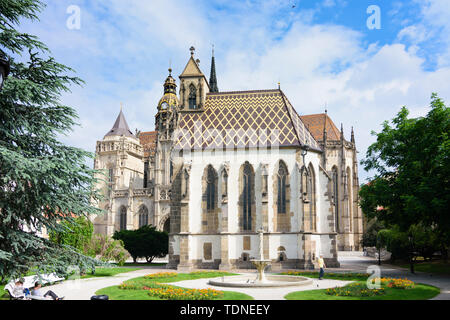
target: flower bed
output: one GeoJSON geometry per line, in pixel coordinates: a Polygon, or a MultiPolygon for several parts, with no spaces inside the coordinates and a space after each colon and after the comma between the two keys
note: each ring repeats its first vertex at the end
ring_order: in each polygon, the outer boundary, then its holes
{"type": "Polygon", "coordinates": [[[178,274],[175,272],[158,272],[160,273],[149,274],[144,276],[145,279],[158,279],[165,278],[176,277],[178,274]]]}
{"type": "Polygon", "coordinates": [[[380,284],[386,286],[390,288],[403,289],[411,289],[415,287],[415,283],[412,281],[405,278],[406,279],[394,278],[376,278],[371,280],[374,285],[376,280],[380,280],[380,284]]]}
{"type": "Polygon", "coordinates": [[[352,284],[342,287],[330,288],[326,290],[326,295],[341,296],[364,297],[369,297],[381,295],[385,294],[384,288],[376,289],[371,289],[367,288],[366,284],[358,283],[354,283],[356,284],[352,284]]]}
{"type": "Polygon", "coordinates": [[[156,287],[156,286],[152,288],[148,287],[144,287],[143,289],[147,290],[150,296],[156,296],[162,299],[171,300],[210,300],[219,298],[223,296],[223,292],[218,290],[210,289],[190,289],[178,288],[171,286],[164,286],[156,287]]]}
{"type": "Polygon", "coordinates": [[[127,290],[136,290],[140,289],[140,286],[133,284],[127,283],[123,283],[118,286],[120,288],[118,289],[127,290]]]}

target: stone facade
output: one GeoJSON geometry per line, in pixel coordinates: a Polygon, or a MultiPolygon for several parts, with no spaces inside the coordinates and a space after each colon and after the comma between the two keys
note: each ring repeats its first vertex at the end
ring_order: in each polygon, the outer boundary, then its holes
{"type": "Polygon", "coordinates": [[[259,257],[259,230],[263,228],[264,258],[272,260],[272,268],[313,268],[319,255],[323,255],[328,266],[338,266],[337,250],[358,250],[362,226],[361,212],[357,204],[358,185],[356,151],[353,134],[350,142],[344,140],[342,130],[338,140],[316,137],[295,110],[281,90],[269,90],[234,92],[217,92],[217,81],[214,76],[214,92],[210,92],[210,86],[202,73],[191,47],[191,56],[181,76],[178,96],[176,82],[170,72],[164,84],[164,94],[158,104],[154,132],[131,133],[121,111],[114,127],[97,145],[95,169],[104,169],[109,177],[98,185],[106,195],[106,200],[98,205],[105,210],[105,216],[95,218],[95,232],[110,234],[119,229],[135,229],[145,222],[169,233],[169,267],[184,271],[196,268],[209,268],[225,270],[236,268],[252,268],[251,259],[259,257]]]}

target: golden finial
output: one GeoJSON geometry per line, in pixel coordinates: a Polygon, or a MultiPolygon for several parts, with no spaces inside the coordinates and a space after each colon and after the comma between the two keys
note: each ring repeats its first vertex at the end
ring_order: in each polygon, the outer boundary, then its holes
{"type": "Polygon", "coordinates": [[[121,102],[120,105],[120,111],[124,110],[123,109],[123,102],[121,102]]]}
{"type": "Polygon", "coordinates": [[[280,82],[278,82],[278,88],[280,91],[281,86],[280,88],[280,82]]]}

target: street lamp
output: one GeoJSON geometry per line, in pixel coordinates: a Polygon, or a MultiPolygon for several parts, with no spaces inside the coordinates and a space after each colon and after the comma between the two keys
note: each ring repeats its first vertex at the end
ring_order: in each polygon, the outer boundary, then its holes
{"type": "Polygon", "coordinates": [[[10,72],[10,63],[7,59],[6,61],[6,56],[1,50],[0,53],[0,90],[2,89],[4,81],[8,76],[10,72]]]}
{"type": "Polygon", "coordinates": [[[410,271],[413,275],[414,273],[414,260],[413,262],[414,253],[413,238],[411,234],[408,235],[408,236],[410,247],[410,271]]]}

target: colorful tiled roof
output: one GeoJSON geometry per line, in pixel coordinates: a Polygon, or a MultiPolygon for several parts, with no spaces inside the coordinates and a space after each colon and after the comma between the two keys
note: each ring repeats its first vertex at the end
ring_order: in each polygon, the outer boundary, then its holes
{"type": "Polygon", "coordinates": [[[300,117],[305,125],[307,126],[309,130],[317,141],[323,141],[324,124],[326,119],[327,129],[327,139],[336,141],[340,139],[340,132],[331,119],[325,112],[321,114],[306,115],[300,117]]]}
{"type": "Polygon", "coordinates": [[[156,150],[157,131],[150,131],[148,132],[142,132],[139,134],[139,138],[140,142],[144,149],[144,156],[147,157],[155,154],[156,150]]]}
{"type": "Polygon", "coordinates": [[[262,90],[258,91],[223,92],[215,93],[207,93],[204,110],[199,112],[181,112],[178,129],[175,135],[175,147],[182,149],[206,149],[268,147],[299,147],[307,145],[320,151],[319,145],[305,126],[299,116],[281,90],[262,90]]]}

